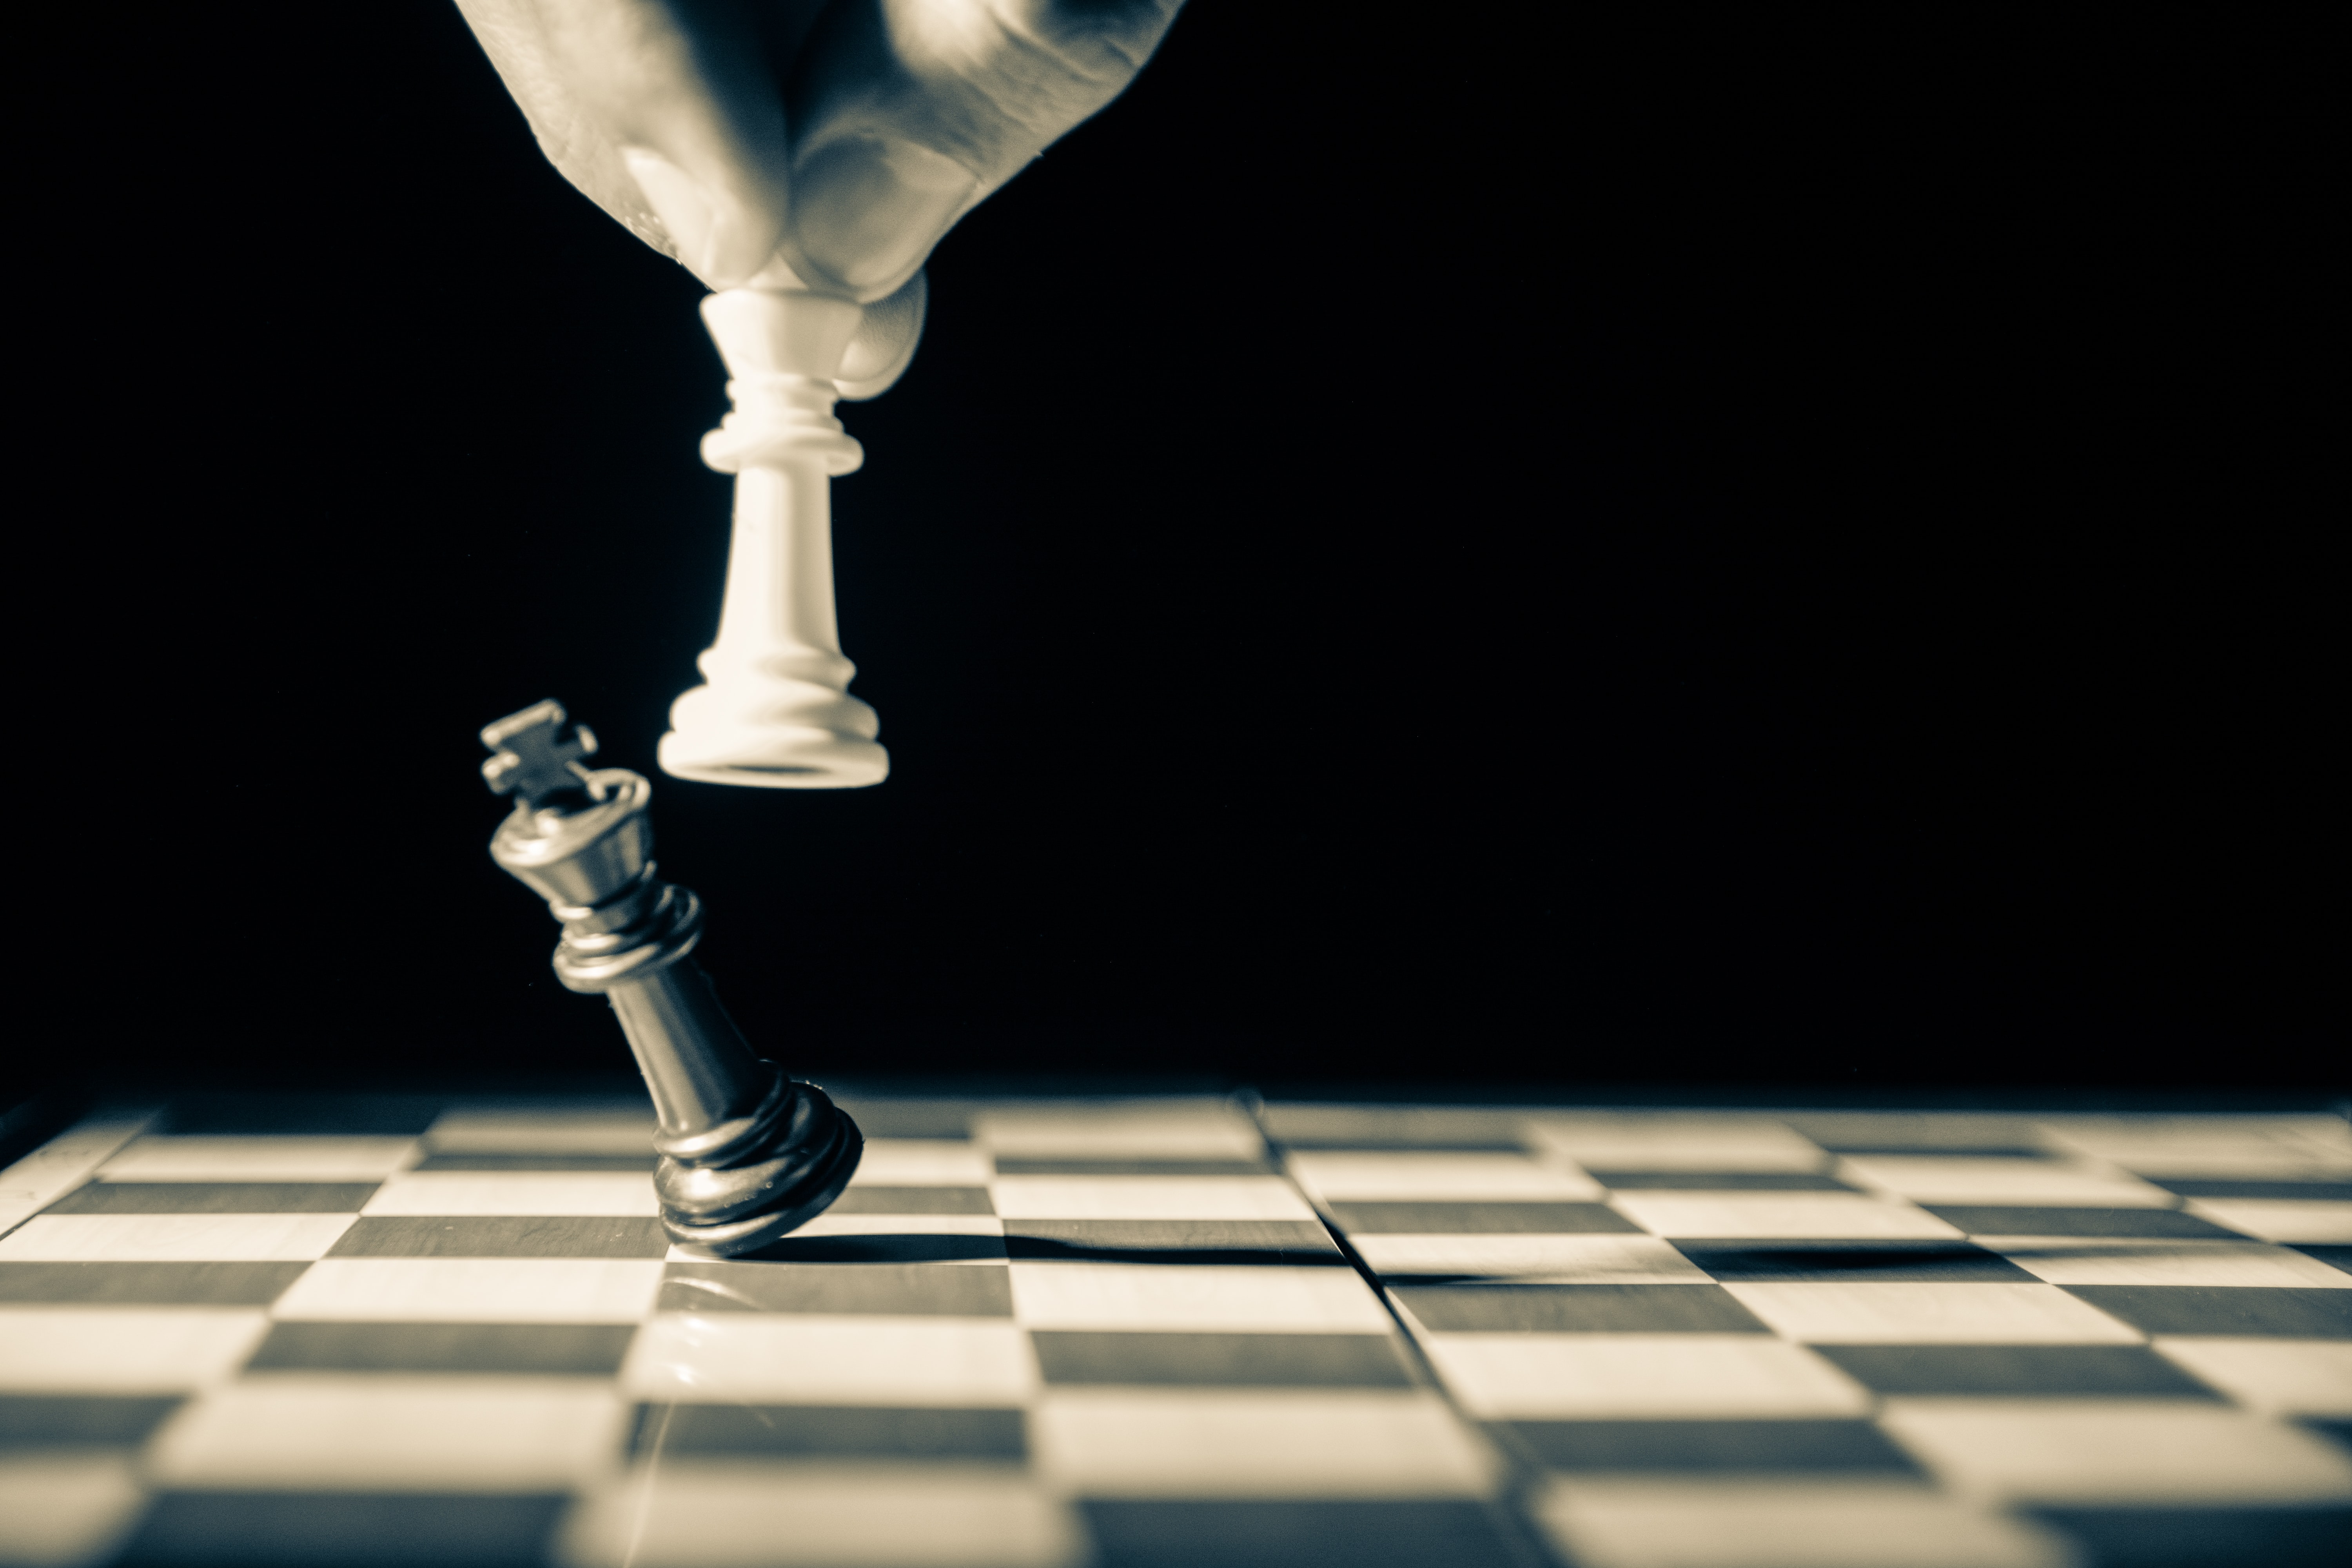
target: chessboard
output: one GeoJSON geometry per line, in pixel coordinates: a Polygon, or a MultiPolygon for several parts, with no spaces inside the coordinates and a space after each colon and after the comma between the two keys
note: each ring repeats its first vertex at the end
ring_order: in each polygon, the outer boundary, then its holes
{"type": "Polygon", "coordinates": [[[2352,1541],[2352,1135],[2331,1115],[2063,1115],[1411,1107],[1210,1099],[945,1100],[846,1094],[868,1150],[842,1200],[757,1262],[676,1256],[657,1224],[641,1102],[201,1098],[88,1120],[9,1169],[0,1195],[0,1557],[11,1563],[955,1568],[2099,1568],[2341,1563],[2352,1541]]]}

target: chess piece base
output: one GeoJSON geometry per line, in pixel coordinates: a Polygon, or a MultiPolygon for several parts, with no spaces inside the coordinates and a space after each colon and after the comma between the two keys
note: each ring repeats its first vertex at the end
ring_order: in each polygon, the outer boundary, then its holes
{"type": "Polygon", "coordinates": [[[833,789],[866,786],[884,781],[889,769],[887,750],[872,740],[822,730],[792,728],[764,731],[750,730],[716,737],[675,731],[663,737],[656,752],[660,767],[672,776],[701,782],[779,789],[833,789]]]}
{"type": "MultiPolygon", "coordinates": [[[[663,1229],[673,1244],[694,1256],[720,1258],[752,1254],[788,1234],[830,1205],[846,1186],[863,1156],[863,1138],[854,1121],[814,1085],[790,1080],[778,1070],[776,1089],[736,1140],[697,1159],[682,1160],[666,1151],[654,1183],[662,1203],[663,1229]]],[[[671,1142],[657,1138],[657,1149],[671,1142]]]]}

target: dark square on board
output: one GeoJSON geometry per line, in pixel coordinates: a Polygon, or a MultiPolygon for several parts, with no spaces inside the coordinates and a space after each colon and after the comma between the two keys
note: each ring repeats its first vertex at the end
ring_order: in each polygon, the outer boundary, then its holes
{"type": "Polygon", "coordinates": [[[1432,1332],[1769,1333],[1769,1329],[1727,1291],[1716,1285],[1484,1284],[1476,1285],[1406,1285],[1393,1288],[1396,1298],[1422,1326],[1432,1332]]]}

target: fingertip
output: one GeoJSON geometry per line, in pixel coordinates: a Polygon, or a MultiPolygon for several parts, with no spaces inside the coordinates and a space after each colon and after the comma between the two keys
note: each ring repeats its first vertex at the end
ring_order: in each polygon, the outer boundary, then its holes
{"type": "Polygon", "coordinates": [[[751,202],[719,183],[698,179],[669,159],[647,147],[626,147],[622,152],[623,162],[670,237],[677,259],[715,289],[742,285],[769,264],[782,239],[782,222],[764,203],[751,202]]]}

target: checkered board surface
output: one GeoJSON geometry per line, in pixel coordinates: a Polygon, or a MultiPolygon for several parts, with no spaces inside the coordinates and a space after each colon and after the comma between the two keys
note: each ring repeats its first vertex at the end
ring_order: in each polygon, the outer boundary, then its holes
{"type": "Polygon", "coordinates": [[[2084,1568],[2352,1561],[2352,1134],[2329,1117],[2086,1117],[1418,1109],[1200,1100],[955,1102],[849,1098],[869,1151],[845,1198],[761,1263],[672,1257],[656,1226],[643,1110],[592,1104],[206,1101],[77,1128],[0,1177],[0,1553],[10,1562],[1051,1568],[1283,1564],[1642,1568],[2084,1568]]]}

